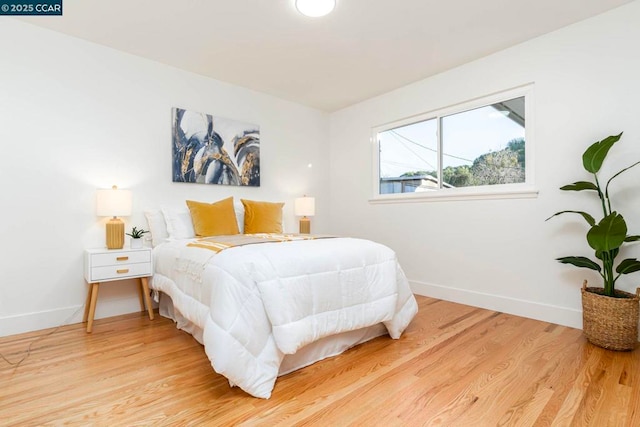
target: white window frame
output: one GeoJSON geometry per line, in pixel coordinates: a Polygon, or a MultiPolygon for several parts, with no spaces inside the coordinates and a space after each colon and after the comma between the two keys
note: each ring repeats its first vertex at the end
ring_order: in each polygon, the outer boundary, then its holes
{"type": "MultiPolygon", "coordinates": [[[[433,201],[486,199],[525,198],[537,197],[538,192],[534,185],[534,148],[533,89],[533,83],[522,86],[425,113],[377,126],[372,128],[372,171],[373,195],[369,202],[376,203],[424,202],[433,201]],[[427,120],[436,119],[437,123],[438,156],[442,157],[442,150],[441,125],[443,117],[460,113],[516,98],[525,97],[525,183],[520,183],[489,185],[441,189],[425,192],[380,194],[380,148],[378,138],[379,133],[396,128],[427,120]]],[[[438,167],[441,177],[442,162],[439,160],[438,167]]]]}

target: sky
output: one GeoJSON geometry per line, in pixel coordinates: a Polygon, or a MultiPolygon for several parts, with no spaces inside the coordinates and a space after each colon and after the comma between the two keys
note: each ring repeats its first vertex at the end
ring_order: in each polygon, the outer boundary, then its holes
{"type": "MultiPolygon", "coordinates": [[[[474,159],[490,151],[498,151],[504,148],[510,140],[525,137],[525,128],[490,106],[486,106],[452,115],[443,117],[443,166],[471,165],[474,159]]],[[[437,169],[437,133],[436,119],[433,119],[381,132],[377,135],[380,141],[380,177],[397,177],[406,172],[422,170],[430,171],[437,169]]]]}

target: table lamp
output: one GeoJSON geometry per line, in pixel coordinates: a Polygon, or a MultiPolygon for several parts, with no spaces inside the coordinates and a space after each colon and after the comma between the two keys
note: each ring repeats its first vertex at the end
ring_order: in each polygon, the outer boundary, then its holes
{"type": "Polygon", "coordinates": [[[310,220],[311,219],[307,218],[315,215],[315,198],[305,196],[303,197],[295,199],[294,208],[294,212],[296,216],[302,216],[299,223],[299,234],[310,234],[310,220]]]}
{"type": "Polygon", "coordinates": [[[98,216],[106,216],[113,217],[106,223],[106,244],[108,249],[122,249],[124,245],[124,222],[117,217],[120,216],[127,216],[131,215],[132,209],[132,195],[130,190],[120,190],[115,185],[110,189],[99,189],[97,192],[97,207],[96,211],[98,216]]]}

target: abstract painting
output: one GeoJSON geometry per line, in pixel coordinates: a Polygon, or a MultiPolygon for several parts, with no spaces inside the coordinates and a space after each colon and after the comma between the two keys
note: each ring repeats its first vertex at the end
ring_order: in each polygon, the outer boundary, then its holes
{"type": "Polygon", "coordinates": [[[172,149],[173,153],[173,182],[215,184],[245,186],[260,186],[260,131],[257,125],[173,107],[172,149]]]}

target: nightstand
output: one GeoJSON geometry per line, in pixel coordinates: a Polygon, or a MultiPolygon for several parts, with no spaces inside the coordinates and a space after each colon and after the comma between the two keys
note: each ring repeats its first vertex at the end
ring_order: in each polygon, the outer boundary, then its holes
{"type": "Polygon", "coordinates": [[[149,293],[148,279],[152,274],[152,248],[143,248],[135,249],[127,248],[112,250],[101,248],[99,249],[86,249],[84,256],[84,273],[85,279],[89,286],[83,321],[87,323],[87,333],[92,331],[93,322],[100,283],[110,282],[119,280],[136,278],[140,278],[139,297],[141,310],[145,311],[145,302],[150,319],[154,320],[154,316],[149,293]]]}

